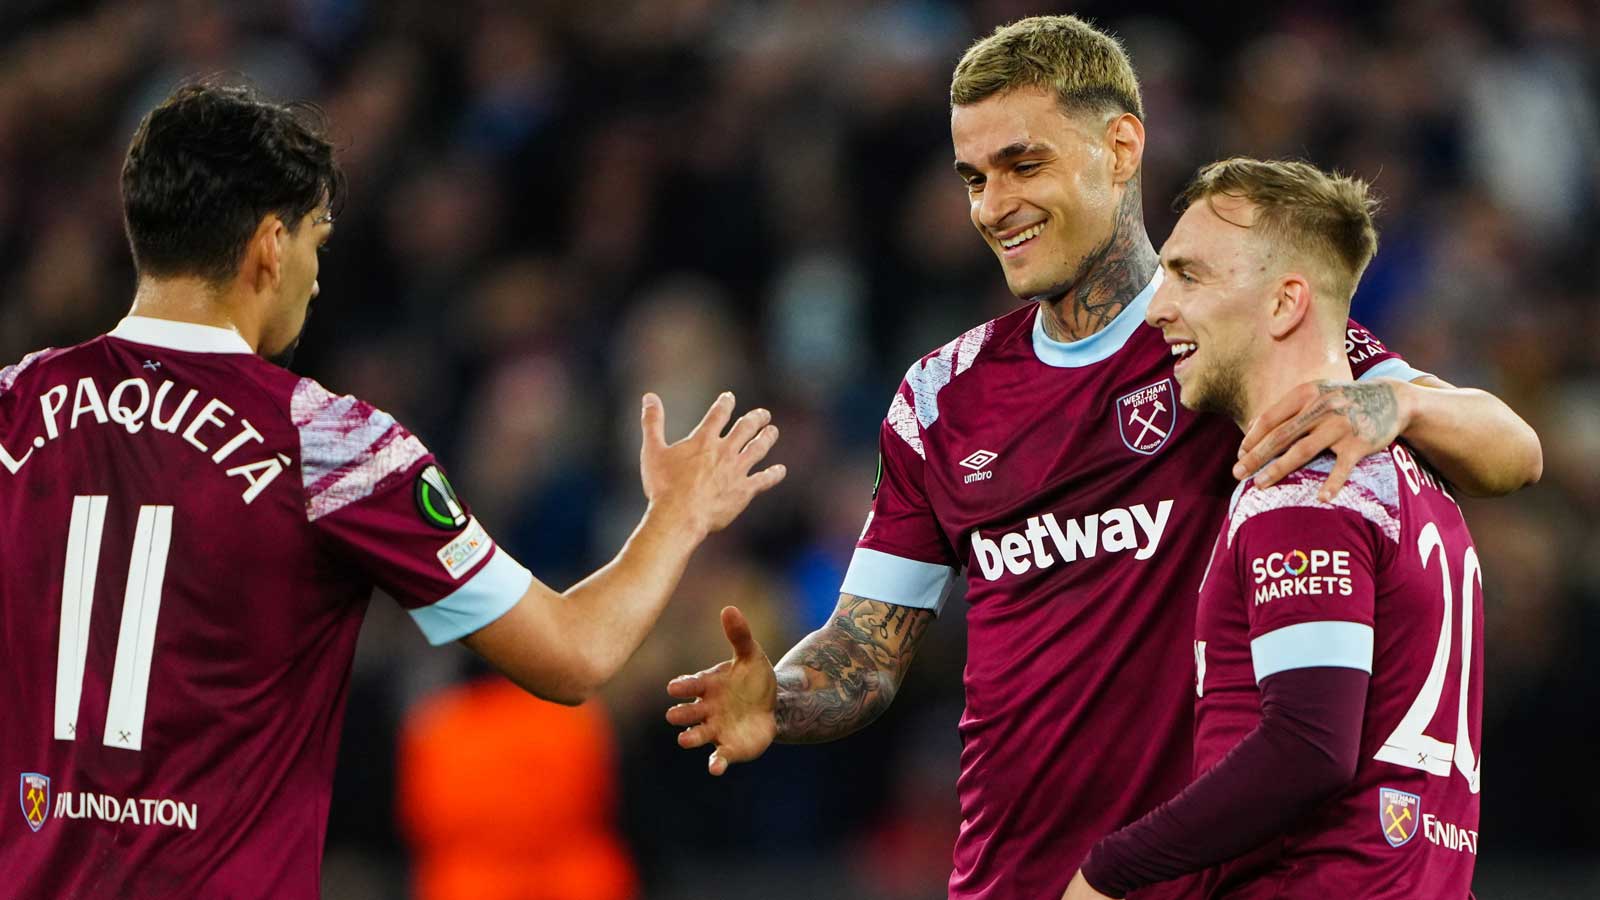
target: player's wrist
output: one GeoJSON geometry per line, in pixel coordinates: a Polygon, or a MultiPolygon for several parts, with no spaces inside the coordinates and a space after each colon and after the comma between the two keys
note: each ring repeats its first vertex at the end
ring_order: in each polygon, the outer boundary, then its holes
{"type": "Polygon", "coordinates": [[[1394,399],[1397,435],[1404,437],[1407,431],[1417,423],[1422,413],[1421,406],[1424,398],[1419,395],[1419,387],[1401,379],[1381,378],[1374,381],[1389,388],[1394,399]]]}
{"type": "Polygon", "coordinates": [[[695,505],[670,498],[657,498],[649,502],[641,524],[641,531],[654,533],[665,539],[682,545],[689,550],[696,548],[708,537],[711,531],[710,524],[706,517],[700,514],[695,505]]]}

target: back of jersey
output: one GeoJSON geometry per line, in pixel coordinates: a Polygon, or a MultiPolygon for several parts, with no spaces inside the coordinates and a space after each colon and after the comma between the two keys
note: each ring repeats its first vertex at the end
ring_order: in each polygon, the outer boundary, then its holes
{"type": "Polygon", "coordinates": [[[20,811],[0,816],[0,870],[21,897],[315,897],[337,740],[357,632],[374,583],[394,588],[407,606],[437,601],[485,561],[487,536],[434,558],[466,521],[421,444],[381,413],[266,363],[231,331],[131,318],[110,335],[70,349],[37,354],[0,375],[0,698],[0,774],[18,779],[20,811]],[[439,521],[429,524],[411,512],[424,467],[439,477],[439,521]]]}

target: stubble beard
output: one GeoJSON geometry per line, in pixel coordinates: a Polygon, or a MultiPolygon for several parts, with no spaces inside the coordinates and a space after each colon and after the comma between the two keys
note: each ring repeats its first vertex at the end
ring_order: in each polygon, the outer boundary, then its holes
{"type": "Polygon", "coordinates": [[[1241,352],[1215,362],[1210,373],[1200,373],[1202,376],[1194,387],[1194,396],[1192,402],[1183,404],[1196,411],[1222,415],[1236,422],[1242,422],[1248,401],[1244,374],[1246,360],[1241,352]]]}

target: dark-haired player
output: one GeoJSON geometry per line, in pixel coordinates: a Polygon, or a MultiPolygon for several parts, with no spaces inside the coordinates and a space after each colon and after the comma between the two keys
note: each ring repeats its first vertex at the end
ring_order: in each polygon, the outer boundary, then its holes
{"type": "Polygon", "coordinates": [[[317,289],[318,249],[328,238],[343,183],[312,110],[266,103],[243,89],[195,84],[180,89],[143,119],[128,151],[122,178],[127,231],[140,279],[130,315],[109,334],[72,348],[37,352],[0,372],[0,707],[0,770],[19,785],[20,810],[0,817],[0,895],[47,898],[316,898],[338,734],[359,625],[375,585],[399,600],[433,644],[462,640],[527,690],[558,702],[580,703],[624,663],[659,615],[694,548],[785,474],[781,466],[750,474],[778,437],[764,409],[745,414],[724,437],[735,399],[724,393],[690,437],[668,446],[659,399],[644,397],[641,475],[650,506],[616,559],[562,595],[541,584],[488,536],[425,447],[387,414],[267,362],[293,348],[317,289]]]}
{"type": "MultiPolygon", "coordinates": [[[[1318,456],[1271,487],[1241,484],[1221,521],[1199,597],[1194,646],[1196,685],[1195,781],[1173,800],[1097,844],[1066,896],[1070,900],[1112,896],[1214,865],[1200,896],[1242,899],[1287,897],[1468,898],[1477,851],[1483,652],[1482,580],[1477,555],[1458,506],[1436,476],[1399,442],[1360,460],[1344,488],[1328,501],[1316,496],[1334,458],[1318,456]]],[[[1366,184],[1306,165],[1236,158],[1205,167],[1183,195],[1188,207],[1160,254],[1167,277],[1145,315],[1170,345],[1187,351],[1174,370],[1184,407],[1224,415],[1243,427],[1273,398],[1297,383],[1349,379],[1343,329],[1354,288],[1378,244],[1366,184]]]]}
{"type": "MultiPolygon", "coordinates": [[[[1011,292],[1032,303],[966,333],[913,365],[894,397],[880,435],[882,478],[832,620],[797,644],[773,670],[734,609],[722,613],[735,658],[668,686],[683,703],[667,712],[686,748],[715,743],[711,772],[758,756],[772,743],[834,740],[867,725],[889,705],[955,576],[965,572],[968,633],[959,799],[962,812],[949,895],[962,900],[1058,897],[1093,841],[1150,810],[1188,783],[1191,762],[1193,597],[1234,479],[1238,435],[1226,417],[1192,414],[1178,405],[1171,349],[1142,319],[1162,279],[1141,217],[1140,169],[1145,137],[1139,88],[1117,41],[1068,15],[1020,20],[975,43],[956,67],[951,88],[954,163],[970,194],[972,223],[999,261],[1011,292]]],[[[1256,444],[1245,465],[1266,462],[1288,446],[1267,479],[1333,446],[1340,460],[1325,490],[1336,491],[1346,469],[1401,433],[1455,483],[1472,492],[1506,492],[1538,477],[1538,438],[1505,404],[1482,392],[1453,389],[1412,370],[1353,322],[1342,345],[1360,382],[1296,389],[1257,426],[1275,438],[1256,444]]],[[[1192,352],[1196,361],[1222,351],[1202,340],[1192,352]]]]}

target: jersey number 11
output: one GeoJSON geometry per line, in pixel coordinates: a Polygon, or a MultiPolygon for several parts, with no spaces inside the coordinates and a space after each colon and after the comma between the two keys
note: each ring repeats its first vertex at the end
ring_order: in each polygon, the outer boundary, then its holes
{"type": "MultiPolygon", "coordinates": [[[[150,672],[159,610],[171,539],[173,506],[140,506],[119,633],[103,742],[106,746],[141,751],[150,672]]],[[[55,698],[54,737],[59,740],[75,740],[87,656],[89,632],[108,498],[104,496],[76,496],[73,503],[64,575],[55,698]]]]}

